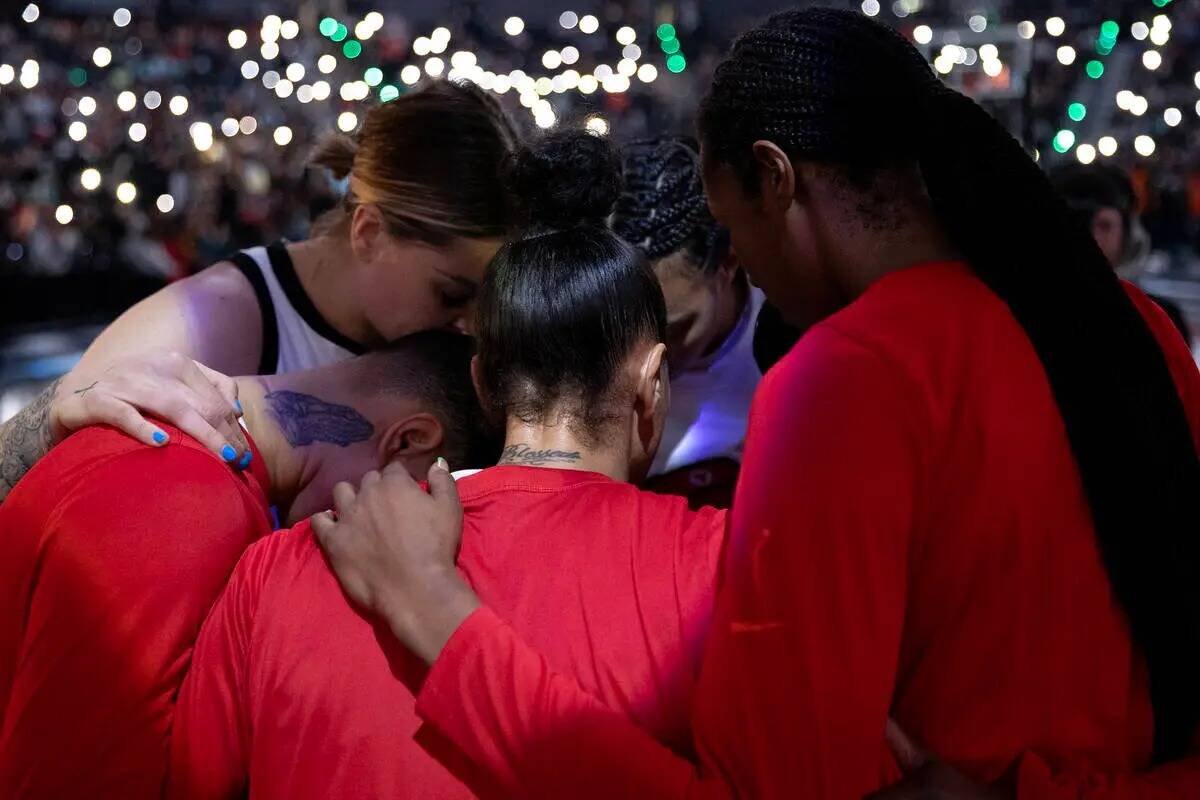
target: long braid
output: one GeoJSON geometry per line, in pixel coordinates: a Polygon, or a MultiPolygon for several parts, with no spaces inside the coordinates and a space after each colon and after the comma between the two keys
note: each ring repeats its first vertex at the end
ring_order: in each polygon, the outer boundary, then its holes
{"type": "Polygon", "coordinates": [[[623,188],[611,219],[612,229],[629,243],[640,249],[653,261],[683,250],[698,265],[705,268],[714,267],[720,260],[713,257],[718,244],[723,241],[721,230],[709,212],[701,180],[698,149],[692,141],[680,138],[664,138],[632,142],[621,150],[623,188]]]}
{"type": "Polygon", "coordinates": [[[1127,615],[1132,638],[1147,660],[1155,729],[1155,761],[1169,760],[1187,751],[1200,717],[1200,545],[1200,466],[1181,402],[1160,347],[1096,245],[1019,144],[976,103],[941,84],[918,51],[899,34],[856,13],[822,8],[780,13],[740,38],[717,72],[701,111],[701,132],[714,158],[732,164],[751,187],[756,182],[751,143],[770,138],[797,159],[829,162],[861,169],[906,159],[918,161],[939,218],[976,274],[1005,302],[1029,338],[1043,366],[1061,414],[1091,512],[1099,549],[1114,593],[1127,615]]]}

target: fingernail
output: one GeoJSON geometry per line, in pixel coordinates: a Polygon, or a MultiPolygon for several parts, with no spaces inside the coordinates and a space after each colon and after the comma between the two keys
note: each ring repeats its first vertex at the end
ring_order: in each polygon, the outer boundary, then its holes
{"type": "Polygon", "coordinates": [[[239,416],[244,415],[242,404],[241,405],[240,400],[235,398],[234,405],[237,412],[239,416]]]}
{"type": "Polygon", "coordinates": [[[232,462],[236,456],[236,450],[230,445],[225,443],[220,452],[221,457],[227,462],[232,462]]]}
{"type": "Polygon", "coordinates": [[[439,456],[436,460],[436,466],[444,471],[449,472],[448,463],[444,458],[439,456]]]}
{"type": "Polygon", "coordinates": [[[162,445],[168,441],[168,436],[163,432],[159,430],[153,431],[152,438],[153,442],[157,445],[162,445]]]}
{"type": "Polygon", "coordinates": [[[251,451],[247,450],[241,459],[238,465],[240,469],[244,470],[249,467],[252,461],[253,456],[251,451]]]}

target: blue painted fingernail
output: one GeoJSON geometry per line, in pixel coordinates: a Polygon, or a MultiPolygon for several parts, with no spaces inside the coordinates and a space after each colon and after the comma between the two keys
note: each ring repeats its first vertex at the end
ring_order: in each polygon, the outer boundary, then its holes
{"type": "Polygon", "coordinates": [[[236,456],[236,452],[232,446],[226,443],[222,448],[220,452],[221,457],[227,462],[232,462],[236,456]]]}
{"type": "Polygon", "coordinates": [[[238,465],[240,469],[244,470],[249,467],[252,461],[253,456],[251,451],[247,450],[241,459],[238,465]]]}
{"type": "Polygon", "coordinates": [[[156,430],[152,435],[152,439],[155,444],[160,445],[164,444],[168,439],[167,435],[164,432],[156,430]]]}
{"type": "Polygon", "coordinates": [[[242,405],[239,399],[235,399],[234,403],[236,411],[239,415],[243,415],[244,413],[242,405]]]}

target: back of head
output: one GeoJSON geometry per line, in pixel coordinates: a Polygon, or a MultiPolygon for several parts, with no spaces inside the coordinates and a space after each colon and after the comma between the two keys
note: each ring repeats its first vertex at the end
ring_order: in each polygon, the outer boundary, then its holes
{"type": "Polygon", "coordinates": [[[701,180],[698,146],[692,139],[670,137],[633,142],[622,148],[622,191],[617,201],[610,223],[614,231],[627,241],[642,250],[652,262],[682,251],[693,265],[707,272],[717,268],[728,249],[728,236],[711,216],[701,180]]]}
{"type": "Polygon", "coordinates": [[[350,177],[349,188],[342,206],[321,222],[321,231],[333,230],[359,202],[378,205],[393,236],[442,245],[454,237],[489,238],[504,236],[512,224],[512,211],[502,177],[504,163],[519,141],[517,132],[493,96],[472,84],[439,80],[370,110],[355,135],[332,134],[316,149],[309,163],[329,169],[336,178],[350,177]]]}
{"type": "Polygon", "coordinates": [[[566,130],[550,134],[518,152],[510,165],[510,184],[527,222],[524,232],[501,247],[490,266],[478,298],[476,331],[485,400],[496,416],[513,416],[530,423],[543,422],[551,412],[565,414],[579,432],[597,436],[621,399],[619,370],[638,343],[663,341],[667,317],[660,287],[643,254],[606,228],[605,221],[620,189],[618,158],[607,140],[583,131],[566,130]]]}
{"type": "Polygon", "coordinates": [[[1129,178],[1120,168],[1110,165],[1096,163],[1090,164],[1073,163],[1057,168],[1050,173],[1051,182],[1069,207],[1077,213],[1085,224],[1089,224],[1097,211],[1106,208],[1114,209],[1120,214],[1124,232],[1128,232],[1136,210],[1137,202],[1132,183],[1129,178]]]}
{"type": "Polygon", "coordinates": [[[1057,168],[1050,172],[1051,183],[1073,209],[1085,206],[1115,208],[1127,218],[1135,211],[1136,201],[1132,183],[1124,172],[1116,166],[1095,163],[1086,165],[1074,162],[1057,168]]]}
{"type": "Polygon", "coordinates": [[[443,428],[442,455],[458,468],[482,467],[495,463],[501,448],[501,438],[497,429],[486,422],[472,382],[470,364],[475,351],[472,337],[449,331],[435,330],[406,335],[380,350],[372,351],[349,362],[359,391],[365,395],[400,394],[418,399],[425,410],[437,417],[443,428]]]}
{"type": "Polygon", "coordinates": [[[714,75],[711,91],[702,104],[699,125],[706,158],[733,166],[751,192],[759,183],[751,144],[760,139],[772,140],[795,161],[823,162],[844,170],[855,181],[868,183],[875,172],[894,163],[917,164],[940,223],[977,275],[1009,306],[1040,359],[1059,408],[1091,510],[1098,543],[1115,595],[1128,615],[1132,637],[1148,660],[1155,724],[1155,756],[1162,761],[1185,751],[1200,721],[1200,692],[1193,677],[1200,669],[1200,545],[1195,534],[1200,516],[1200,469],[1181,402],[1158,344],[1092,239],[1017,141],[975,102],[943,85],[920,53],[902,35],[855,12],[818,8],[780,13],[740,37],[714,75]]]}

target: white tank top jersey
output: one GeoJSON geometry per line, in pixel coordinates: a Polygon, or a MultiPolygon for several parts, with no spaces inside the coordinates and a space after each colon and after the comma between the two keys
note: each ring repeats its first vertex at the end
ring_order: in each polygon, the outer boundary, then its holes
{"type": "Polygon", "coordinates": [[[751,400],[762,375],[753,355],[753,339],[756,319],[764,301],[764,294],[757,287],[750,287],[746,306],[736,327],[720,348],[704,361],[685,372],[670,377],[670,407],[660,448],[650,471],[651,476],[661,475],[712,458],[728,458],[741,462],[751,400]]]}
{"type": "Polygon", "coordinates": [[[296,274],[292,261],[283,242],[277,242],[268,246],[254,247],[238,252],[229,259],[249,281],[254,289],[262,315],[263,325],[263,345],[258,374],[278,374],[326,366],[365,352],[364,348],[336,331],[321,315],[306,293],[296,274]]]}

